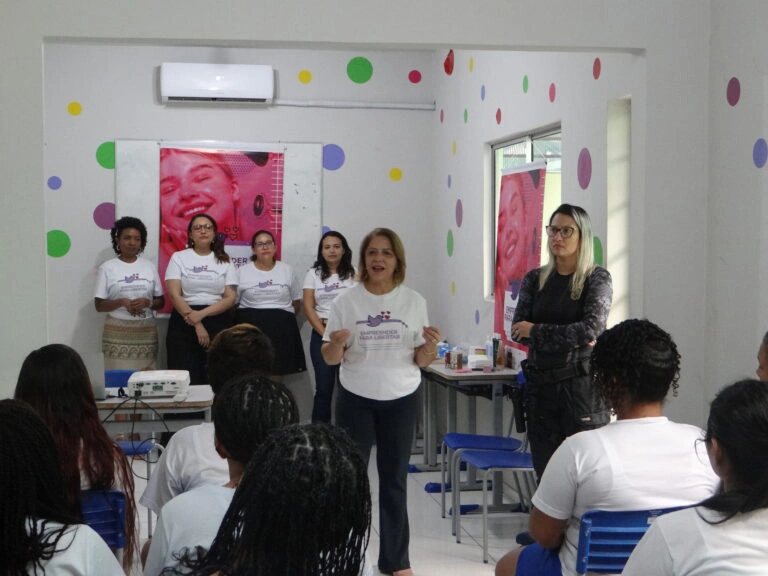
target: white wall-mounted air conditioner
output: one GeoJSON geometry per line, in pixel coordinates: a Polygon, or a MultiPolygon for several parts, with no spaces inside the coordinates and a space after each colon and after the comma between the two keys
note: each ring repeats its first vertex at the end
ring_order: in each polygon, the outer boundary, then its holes
{"type": "Polygon", "coordinates": [[[186,63],[163,63],[160,67],[160,91],[162,103],[185,102],[230,102],[253,103],[271,103],[274,93],[274,74],[272,66],[260,65],[186,63]]]}

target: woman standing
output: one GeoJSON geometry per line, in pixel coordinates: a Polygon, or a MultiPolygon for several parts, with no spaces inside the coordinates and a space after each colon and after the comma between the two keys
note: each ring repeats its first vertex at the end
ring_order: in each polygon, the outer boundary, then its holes
{"type": "Polygon", "coordinates": [[[441,340],[440,329],[428,325],[426,302],[421,295],[403,285],[406,271],[405,251],[398,235],[387,228],[376,228],[366,236],[361,245],[359,265],[360,283],[332,302],[321,353],[327,363],[333,365],[341,363],[336,411],[337,424],[346,429],[358,445],[367,464],[372,444],[377,444],[377,465],[379,478],[380,528],[379,572],[403,576],[412,575],[408,551],[409,528],[406,504],[407,474],[411,443],[418,409],[416,391],[421,381],[420,368],[432,362],[437,354],[436,345],[441,340]]]}
{"type": "Polygon", "coordinates": [[[252,253],[251,264],[247,264],[239,268],[238,298],[239,302],[237,313],[238,321],[256,325],[271,339],[275,353],[274,376],[306,371],[303,347],[295,314],[299,309],[301,296],[299,286],[294,277],[292,267],[276,259],[277,247],[274,237],[269,231],[259,230],[253,236],[251,242],[252,253]]]}
{"type": "Polygon", "coordinates": [[[219,236],[216,221],[208,214],[198,214],[190,220],[187,231],[188,235],[187,249],[173,253],[165,275],[167,293],[172,302],[174,309],[170,317],[166,343],[168,368],[190,371],[191,384],[201,384],[207,382],[207,349],[214,336],[233,324],[231,310],[235,303],[237,279],[235,269],[224,249],[224,238],[219,236]]]}
{"type": "Polygon", "coordinates": [[[107,313],[102,339],[102,350],[104,354],[104,365],[106,370],[150,370],[155,368],[158,348],[158,336],[153,311],[163,307],[164,301],[160,280],[155,266],[140,256],[147,244],[147,229],[140,219],[126,216],[116,221],[110,232],[113,250],[117,256],[101,265],[98,270],[94,301],[96,310],[107,313]]]}
{"type": "Polygon", "coordinates": [[[338,375],[338,366],[329,366],[322,357],[321,351],[322,339],[327,321],[331,302],[348,288],[355,285],[354,275],[355,271],[352,262],[352,252],[344,236],[338,232],[330,231],[322,235],[318,248],[317,258],[313,267],[307,272],[304,283],[303,298],[304,312],[313,329],[310,341],[310,354],[315,374],[315,393],[312,419],[312,423],[331,421],[331,402],[336,379],[338,375]]]}
{"type": "Polygon", "coordinates": [[[591,225],[588,214],[581,207],[563,204],[554,211],[546,228],[550,260],[544,267],[532,270],[524,278],[511,330],[512,338],[528,346],[528,357],[523,366],[528,383],[525,392],[527,426],[534,466],[537,476],[541,478],[547,463],[564,438],[580,431],[599,427],[608,423],[611,415],[595,392],[589,374],[589,359],[595,340],[604,331],[612,300],[612,283],[608,271],[594,264],[591,225]]]}

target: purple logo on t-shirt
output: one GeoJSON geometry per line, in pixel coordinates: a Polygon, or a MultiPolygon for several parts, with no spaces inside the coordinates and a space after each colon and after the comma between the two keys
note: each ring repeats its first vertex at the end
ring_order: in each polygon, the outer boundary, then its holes
{"type": "Polygon", "coordinates": [[[208,271],[208,266],[206,265],[202,265],[204,266],[194,266],[192,267],[192,271],[195,273],[199,273],[201,272],[208,271]]]}
{"type": "Polygon", "coordinates": [[[262,282],[259,282],[258,285],[259,288],[265,288],[272,285],[274,283],[273,282],[270,278],[270,280],[262,282]]]}
{"type": "Polygon", "coordinates": [[[124,276],[124,278],[123,279],[118,281],[118,282],[122,282],[130,284],[136,281],[143,280],[147,280],[145,279],[140,277],[139,273],[135,273],[133,274],[128,276],[124,276]]]}

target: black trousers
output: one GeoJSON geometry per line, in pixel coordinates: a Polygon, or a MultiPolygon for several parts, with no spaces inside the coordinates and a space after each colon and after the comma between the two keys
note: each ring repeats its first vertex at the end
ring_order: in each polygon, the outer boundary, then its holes
{"type": "Polygon", "coordinates": [[[542,476],[550,458],[565,438],[578,432],[602,427],[610,421],[610,412],[596,394],[589,374],[578,374],[565,379],[552,381],[551,373],[526,370],[527,383],[524,395],[527,427],[534,468],[538,479],[542,476]]]}
{"type": "Polygon", "coordinates": [[[372,400],[353,394],[339,385],[336,406],[336,424],[345,429],[357,444],[367,464],[373,444],[377,445],[377,468],[379,477],[380,541],[378,568],[380,572],[388,573],[409,568],[409,527],[407,511],[407,477],[411,445],[419,407],[416,392],[404,397],[387,401],[372,400]]]}

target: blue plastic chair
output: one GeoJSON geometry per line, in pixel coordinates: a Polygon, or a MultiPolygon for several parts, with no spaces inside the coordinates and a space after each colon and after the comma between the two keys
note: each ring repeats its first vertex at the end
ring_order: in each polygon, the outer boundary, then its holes
{"type": "Polygon", "coordinates": [[[616,511],[590,510],[581,517],[579,535],[576,570],[579,575],[589,572],[602,573],[621,573],[630,555],[651,524],[659,516],[685,507],[674,507],[672,508],[636,511],[616,511]]]}
{"type": "MultiPolygon", "coordinates": [[[[504,470],[512,472],[520,502],[521,511],[530,511],[530,500],[535,490],[536,483],[532,460],[530,452],[490,451],[466,451],[459,455],[459,460],[475,467],[483,473],[482,483],[483,501],[482,507],[483,517],[483,562],[488,563],[488,480],[491,473],[504,470]]],[[[461,514],[456,512],[461,510],[460,497],[460,484],[456,484],[454,492],[454,512],[453,516],[457,543],[461,542],[461,514]]]]}
{"type": "Polygon", "coordinates": [[[80,492],[81,511],[85,523],[98,533],[111,549],[118,550],[125,548],[125,494],[118,490],[85,490],[80,492]]]}
{"type": "MultiPolygon", "coordinates": [[[[151,464],[149,454],[154,451],[162,452],[163,446],[151,439],[132,441],[118,441],[116,442],[125,456],[131,459],[134,457],[143,457],[146,463],[147,477],[148,482],[151,475],[151,464]]],[[[147,509],[148,528],[148,538],[152,538],[152,510],[147,509]]]]}

